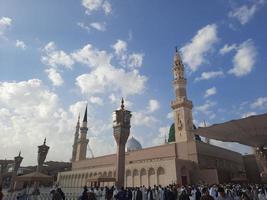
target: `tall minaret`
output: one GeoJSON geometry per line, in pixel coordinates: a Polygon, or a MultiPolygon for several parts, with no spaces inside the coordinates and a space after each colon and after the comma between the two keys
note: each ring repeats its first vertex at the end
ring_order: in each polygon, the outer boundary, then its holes
{"type": "Polygon", "coordinates": [[[124,186],[125,168],[125,145],[127,141],[128,137],[130,133],[130,124],[131,112],[127,110],[124,109],[124,100],[122,99],[121,103],[121,107],[120,109],[113,112],[113,128],[114,132],[113,134],[117,144],[117,150],[116,171],[116,188],[120,188],[124,186]]]}
{"type": "Polygon", "coordinates": [[[175,94],[176,97],[174,101],[171,102],[171,107],[173,110],[174,121],[175,127],[175,141],[178,142],[185,142],[193,140],[193,136],[191,132],[191,131],[193,127],[192,115],[192,111],[193,105],[191,101],[187,99],[186,88],[186,84],[187,82],[184,73],[184,66],[178,51],[176,47],[176,51],[174,56],[173,71],[174,78],[173,83],[175,94]]]}
{"type": "Polygon", "coordinates": [[[86,158],[87,147],[89,140],[87,138],[87,130],[88,132],[87,123],[87,105],[85,110],[84,117],[82,122],[82,126],[80,128],[80,136],[77,143],[78,144],[77,147],[76,161],[85,160],[86,158]]]}
{"type": "Polygon", "coordinates": [[[77,152],[78,140],[79,136],[80,124],[80,114],[79,114],[77,123],[74,137],[74,142],[72,148],[73,146],[72,154],[72,158],[71,160],[73,163],[76,159],[77,152]]]}

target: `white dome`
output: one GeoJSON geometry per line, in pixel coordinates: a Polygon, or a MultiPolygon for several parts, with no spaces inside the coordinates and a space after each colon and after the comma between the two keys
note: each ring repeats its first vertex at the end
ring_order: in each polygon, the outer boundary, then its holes
{"type": "Polygon", "coordinates": [[[142,148],[142,147],[139,141],[132,136],[128,141],[127,144],[126,148],[127,146],[127,152],[138,150],[141,150],[142,148]]]}

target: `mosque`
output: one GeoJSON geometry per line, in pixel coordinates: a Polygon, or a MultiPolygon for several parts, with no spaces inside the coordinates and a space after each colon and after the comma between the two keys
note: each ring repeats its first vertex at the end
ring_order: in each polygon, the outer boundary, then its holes
{"type": "MultiPolygon", "coordinates": [[[[203,183],[207,184],[220,183],[224,183],[232,181],[248,181],[260,182],[260,173],[258,165],[254,156],[246,158],[239,153],[213,145],[208,142],[201,141],[198,136],[194,132],[195,127],[193,123],[192,113],[193,103],[187,98],[186,87],[187,82],[185,75],[184,66],[177,50],[174,56],[173,66],[172,70],[174,75],[173,84],[175,95],[175,99],[171,102],[171,106],[173,113],[174,124],[170,129],[169,140],[163,145],[145,148],[132,136],[126,144],[125,163],[125,167],[124,182],[124,186],[130,187],[134,187],[143,185],[147,186],[160,185],[164,186],[169,184],[176,183],[181,185],[203,183]],[[250,177],[246,176],[250,173],[250,177]]],[[[87,137],[87,107],[81,125],[78,119],[75,133],[72,156],[72,170],[58,173],[58,183],[64,188],[81,187],[85,185],[109,186],[114,185],[116,174],[117,155],[113,154],[92,158],[87,158],[86,155],[89,139],[87,137]]],[[[128,130],[130,133],[130,118],[128,130]]],[[[122,101],[122,111],[124,106],[122,101]]],[[[114,135],[116,134],[114,127],[114,135]]]]}

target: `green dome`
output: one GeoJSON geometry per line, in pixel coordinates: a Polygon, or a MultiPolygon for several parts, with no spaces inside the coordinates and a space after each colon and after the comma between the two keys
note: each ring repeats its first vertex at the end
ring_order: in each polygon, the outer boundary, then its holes
{"type": "MultiPolygon", "coordinates": [[[[168,142],[175,142],[175,129],[174,122],[170,127],[169,131],[168,142]]],[[[199,135],[195,135],[195,140],[200,141],[201,141],[201,139],[199,135]]],[[[193,124],[193,128],[194,130],[198,128],[193,124]]]]}
{"type": "Polygon", "coordinates": [[[169,131],[168,142],[175,142],[175,129],[174,122],[170,127],[169,131]]]}

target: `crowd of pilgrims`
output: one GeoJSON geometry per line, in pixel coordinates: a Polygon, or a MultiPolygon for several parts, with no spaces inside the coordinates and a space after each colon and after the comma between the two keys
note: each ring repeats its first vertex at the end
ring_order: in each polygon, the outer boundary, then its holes
{"type": "MultiPolygon", "coordinates": [[[[115,187],[96,187],[94,188],[85,186],[81,192],[78,198],[80,200],[145,200],[267,200],[267,189],[262,185],[250,185],[228,184],[226,185],[218,185],[206,186],[202,185],[196,186],[184,186],[170,185],[166,187],[157,186],[151,187],[145,187],[145,186],[130,188],[122,188],[118,189],[115,187]]],[[[64,198],[53,198],[53,200],[60,200],[64,198]]]]}

